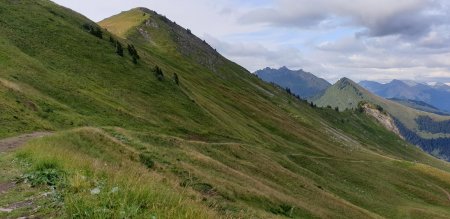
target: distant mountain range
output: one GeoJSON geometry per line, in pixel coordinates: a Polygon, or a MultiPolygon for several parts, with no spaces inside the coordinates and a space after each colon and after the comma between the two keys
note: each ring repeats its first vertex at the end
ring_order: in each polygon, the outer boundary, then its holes
{"type": "Polygon", "coordinates": [[[450,113],[444,112],[436,107],[422,101],[406,99],[394,98],[389,98],[389,100],[399,103],[408,107],[416,109],[422,111],[433,113],[440,115],[450,115],[450,113]]]}
{"type": "Polygon", "coordinates": [[[373,93],[385,98],[393,98],[406,100],[421,101],[426,103],[437,108],[441,111],[450,112],[450,86],[443,83],[438,83],[434,85],[431,85],[409,81],[394,80],[390,82],[385,84],[371,81],[361,81],[359,84],[365,88],[373,93]]]}
{"type": "Polygon", "coordinates": [[[310,73],[302,70],[301,69],[296,71],[288,69],[287,67],[282,67],[278,69],[267,68],[254,72],[258,77],[267,82],[274,83],[284,88],[290,88],[291,92],[303,98],[307,99],[312,97],[322,92],[326,89],[332,85],[329,82],[310,73]]]}
{"type": "Polygon", "coordinates": [[[384,84],[372,81],[361,81],[359,84],[347,78],[342,78],[333,85],[323,79],[302,70],[294,71],[284,67],[277,69],[267,68],[255,72],[256,75],[263,80],[277,85],[284,88],[289,88],[291,92],[303,98],[311,101],[316,105],[320,107],[331,107],[341,111],[352,109],[352,110],[361,109],[361,103],[368,103],[380,109],[387,114],[393,127],[393,131],[409,142],[420,147],[429,153],[446,160],[450,160],[450,149],[448,146],[450,143],[450,118],[447,112],[450,112],[450,86],[442,83],[431,85],[410,81],[393,80],[390,83],[384,84]]]}
{"type": "Polygon", "coordinates": [[[274,83],[284,88],[289,88],[291,92],[311,101],[316,105],[320,107],[331,107],[343,111],[347,109],[351,109],[355,110],[361,107],[360,102],[367,102],[382,109],[390,115],[396,126],[397,133],[412,144],[418,145],[427,152],[450,161],[450,148],[446,146],[450,145],[450,128],[448,126],[450,107],[450,86],[442,83],[431,85],[410,81],[394,80],[386,84],[370,81],[363,81],[358,84],[347,78],[343,78],[333,85],[322,79],[302,70],[294,71],[283,67],[279,69],[265,68],[254,73],[259,77],[268,82],[274,83]]]}
{"type": "MultiPolygon", "coordinates": [[[[361,102],[367,102],[375,105],[392,116],[399,131],[401,136],[411,143],[419,146],[424,150],[443,159],[450,160],[450,126],[450,117],[434,113],[426,112],[436,110],[436,108],[423,102],[419,101],[399,99],[385,99],[372,93],[358,84],[347,78],[343,78],[337,82],[326,90],[321,96],[317,96],[313,101],[318,107],[338,107],[341,111],[347,109],[358,109],[361,102]],[[420,106],[423,110],[419,111],[420,106]]],[[[409,87],[416,87],[420,88],[428,85],[410,82],[404,82],[396,80],[391,83],[392,87],[389,93],[393,94],[397,91],[401,96],[405,98],[413,92],[409,87]]],[[[363,82],[363,84],[374,89],[380,85],[375,82],[363,82]]]]}

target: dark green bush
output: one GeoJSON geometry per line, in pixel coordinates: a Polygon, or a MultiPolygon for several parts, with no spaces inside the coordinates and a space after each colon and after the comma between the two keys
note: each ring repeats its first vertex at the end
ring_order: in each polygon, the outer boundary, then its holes
{"type": "Polygon", "coordinates": [[[33,187],[41,185],[56,186],[56,185],[61,183],[63,180],[65,173],[61,169],[55,162],[50,161],[46,161],[37,165],[33,170],[26,174],[25,173],[22,177],[22,181],[23,180],[30,183],[33,187]]]}
{"type": "Polygon", "coordinates": [[[286,204],[282,204],[278,206],[273,208],[270,208],[270,212],[274,213],[272,214],[282,215],[288,217],[292,217],[293,212],[294,208],[294,207],[291,206],[286,204]]]}
{"type": "Polygon", "coordinates": [[[174,73],[173,78],[174,82],[178,85],[179,85],[179,78],[177,74],[178,73],[174,73]]]}
{"type": "Polygon", "coordinates": [[[147,168],[152,169],[154,167],[155,163],[152,158],[149,154],[141,153],[139,156],[140,162],[146,166],[147,168]]]}
{"type": "Polygon", "coordinates": [[[83,28],[91,34],[101,39],[103,39],[103,33],[100,27],[92,25],[93,24],[85,24],[84,23],[83,28]]]}
{"type": "Polygon", "coordinates": [[[382,106],[378,105],[376,105],[376,109],[381,112],[384,112],[384,108],[382,106]]]}
{"type": "Polygon", "coordinates": [[[155,66],[154,71],[153,69],[156,78],[160,81],[163,81],[164,79],[164,74],[162,70],[159,66],[155,66]]]}
{"type": "Polygon", "coordinates": [[[118,55],[123,57],[124,55],[123,48],[122,44],[118,41],[116,43],[116,52],[118,55]]]}

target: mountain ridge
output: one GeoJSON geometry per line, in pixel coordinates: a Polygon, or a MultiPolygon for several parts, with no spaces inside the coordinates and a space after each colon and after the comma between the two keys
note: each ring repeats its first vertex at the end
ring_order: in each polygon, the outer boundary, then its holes
{"type": "Polygon", "coordinates": [[[440,115],[449,115],[449,113],[446,113],[442,111],[436,107],[422,101],[413,100],[403,99],[393,98],[389,98],[389,100],[399,103],[408,107],[422,111],[423,111],[440,115]]]}
{"type": "Polygon", "coordinates": [[[450,103],[447,101],[441,101],[445,99],[450,99],[450,90],[447,85],[443,86],[438,83],[433,86],[423,83],[413,82],[409,81],[396,80],[392,80],[391,82],[384,84],[379,83],[375,82],[365,81],[361,81],[360,84],[361,85],[369,90],[374,93],[385,98],[394,98],[412,100],[418,101],[422,101],[439,108],[442,112],[449,112],[450,108],[450,103]]]}
{"type": "Polygon", "coordinates": [[[302,69],[294,71],[289,69],[285,66],[278,69],[267,68],[260,70],[253,73],[263,80],[270,83],[274,83],[284,88],[289,88],[294,94],[298,95],[302,98],[308,99],[320,93],[330,86],[331,84],[327,81],[321,78],[319,78],[311,73],[303,71],[302,69]]]}
{"type": "Polygon", "coordinates": [[[146,217],[169,218],[346,218],[413,217],[419,210],[421,217],[450,216],[448,199],[443,191],[450,190],[450,165],[427,154],[397,137],[366,115],[351,111],[337,112],[333,109],[319,109],[299,100],[284,90],[260,80],[240,66],[222,57],[210,57],[205,45],[191,41],[186,28],[173,30],[173,22],[167,23],[164,18],[132,10],[103,22],[117,23],[117,34],[97,27],[94,23],[47,0],[33,1],[0,1],[0,83],[1,138],[41,130],[53,131],[53,135],[32,141],[19,150],[0,157],[0,164],[6,171],[0,171],[0,183],[22,179],[13,190],[2,196],[2,206],[21,202],[32,193],[41,198],[33,203],[42,208],[24,208],[10,213],[0,212],[0,217],[17,217],[33,215],[37,217],[138,218],[146,217]],[[213,65],[203,60],[221,59],[213,65]],[[177,37],[189,37],[186,42],[177,37]]]}

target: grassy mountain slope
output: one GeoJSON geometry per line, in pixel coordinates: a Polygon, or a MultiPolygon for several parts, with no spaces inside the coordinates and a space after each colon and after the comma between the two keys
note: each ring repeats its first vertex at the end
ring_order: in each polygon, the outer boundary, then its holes
{"type": "MultiPolygon", "coordinates": [[[[22,1],[0,2],[0,82],[1,137],[38,130],[52,130],[57,134],[31,142],[20,151],[1,158],[2,165],[9,170],[0,173],[2,181],[11,179],[23,173],[22,177],[37,176],[47,179],[50,174],[57,199],[49,199],[52,205],[35,213],[45,216],[86,217],[102,217],[99,212],[127,217],[143,216],[194,218],[200,217],[315,218],[417,218],[450,217],[450,203],[445,192],[450,190],[450,166],[406,143],[363,114],[314,108],[279,89],[263,82],[239,66],[224,58],[208,45],[185,29],[149,10],[140,8],[125,12],[101,22],[112,34],[104,30],[102,39],[91,34],[83,26],[95,24],[82,16],[44,0],[36,1],[22,1]],[[121,58],[109,40],[110,36],[125,45],[134,44],[141,58],[135,65],[127,52],[121,58]],[[165,77],[160,82],[153,71],[155,64],[163,70],[165,77]],[[174,72],[180,77],[179,86],[171,79],[174,72]]],[[[48,186],[40,185],[37,189],[47,190],[48,186]]],[[[10,215],[0,212],[0,217],[10,215]]]]}
{"type": "Polygon", "coordinates": [[[9,104],[2,104],[8,109],[21,108],[23,116],[12,117],[4,120],[7,124],[16,123],[25,130],[31,130],[39,127],[51,129],[93,125],[118,125],[132,127],[150,127],[155,124],[171,123],[170,129],[181,127],[195,131],[195,124],[212,122],[211,118],[203,113],[201,108],[194,104],[170,79],[162,82],[155,80],[150,64],[144,63],[134,65],[129,57],[121,57],[115,54],[115,48],[110,43],[106,34],[103,40],[94,37],[82,28],[85,23],[93,23],[65,9],[57,8],[47,1],[41,1],[26,7],[26,1],[20,1],[16,4],[3,4],[3,18],[1,40],[2,66],[2,89],[10,96],[4,96],[9,104]],[[20,12],[27,9],[41,16],[30,21],[26,16],[21,17],[20,12]],[[41,124],[41,120],[47,120],[41,124]],[[174,101],[164,101],[169,99],[174,101]]]}

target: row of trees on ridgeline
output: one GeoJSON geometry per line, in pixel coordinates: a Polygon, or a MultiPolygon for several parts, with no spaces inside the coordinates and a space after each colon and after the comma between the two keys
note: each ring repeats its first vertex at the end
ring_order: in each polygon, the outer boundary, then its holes
{"type": "MultiPolygon", "coordinates": [[[[136,49],[133,44],[128,44],[127,47],[128,52],[131,57],[134,64],[137,64],[140,57],[136,49]]],[[[122,57],[124,56],[124,48],[122,44],[117,40],[115,40],[111,35],[110,37],[110,41],[113,46],[115,46],[116,51],[115,49],[116,54],[122,57]]]]}
{"type": "MultiPolygon", "coordinates": [[[[91,24],[84,24],[82,27],[89,33],[96,37],[100,39],[103,39],[103,33],[102,29],[98,26],[91,24]]],[[[120,41],[115,39],[111,34],[109,38],[110,43],[115,47],[115,53],[120,56],[124,58],[124,47],[120,41]]],[[[127,44],[127,48],[126,48],[128,52],[131,57],[134,64],[137,64],[140,57],[137,50],[133,44],[127,44]]],[[[153,71],[155,76],[159,81],[163,81],[164,79],[164,73],[162,69],[158,66],[155,66],[152,71],[153,71]]],[[[179,77],[177,73],[174,73],[172,78],[174,82],[178,85],[179,85],[180,81],[179,77]]]]}
{"type": "MultiPolygon", "coordinates": [[[[292,92],[290,88],[286,87],[285,89],[286,93],[292,96],[300,101],[307,103],[308,103],[308,101],[307,100],[302,98],[298,95],[292,92]]],[[[312,102],[309,102],[309,104],[311,108],[318,108],[316,104],[311,101],[312,102]]],[[[339,107],[335,107],[334,109],[336,112],[340,112],[339,107]]],[[[325,107],[331,109],[333,108],[330,106],[325,107]]],[[[273,83],[270,84],[272,84],[278,87],[279,87],[279,86],[273,83]]]]}
{"type": "Polygon", "coordinates": [[[83,27],[86,31],[98,38],[101,39],[103,39],[103,33],[100,27],[90,24],[84,24],[83,27]]]}
{"type": "MultiPolygon", "coordinates": [[[[84,28],[87,32],[100,39],[103,39],[103,32],[101,28],[99,26],[91,24],[83,24],[83,30],[84,28]]],[[[124,58],[124,48],[121,42],[120,41],[115,39],[110,35],[109,40],[111,44],[115,47],[115,53],[120,56],[124,58]]],[[[140,57],[136,49],[133,44],[128,44],[127,47],[128,52],[131,57],[134,64],[137,64],[140,57]]]]}

